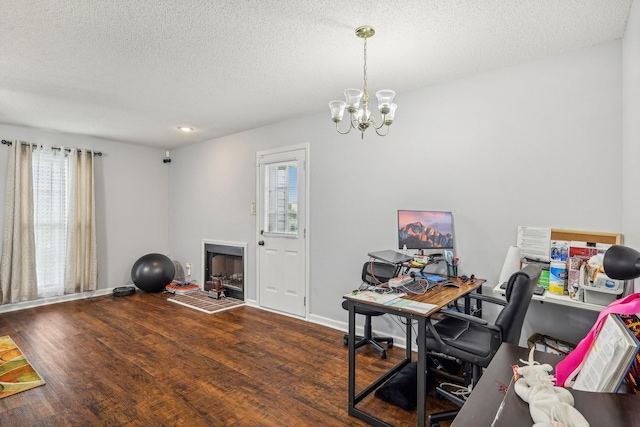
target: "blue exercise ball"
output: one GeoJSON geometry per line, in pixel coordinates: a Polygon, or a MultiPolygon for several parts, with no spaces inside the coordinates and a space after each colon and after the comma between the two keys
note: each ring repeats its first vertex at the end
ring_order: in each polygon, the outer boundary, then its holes
{"type": "Polygon", "coordinates": [[[143,291],[150,292],[161,292],[166,286],[172,282],[175,274],[175,267],[173,261],[165,255],[157,253],[151,253],[139,258],[134,264],[131,271],[131,277],[134,284],[143,291]]]}

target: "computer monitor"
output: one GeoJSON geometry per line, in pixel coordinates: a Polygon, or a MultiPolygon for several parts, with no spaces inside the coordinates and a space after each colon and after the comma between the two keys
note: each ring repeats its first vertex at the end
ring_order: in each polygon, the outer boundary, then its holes
{"type": "Polygon", "coordinates": [[[405,247],[410,250],[417,250],[421,251],[439,249],[454,249],[453,219],[452,212],[437,211],[398,210],[398,248],[402,249],[405,247]]]}

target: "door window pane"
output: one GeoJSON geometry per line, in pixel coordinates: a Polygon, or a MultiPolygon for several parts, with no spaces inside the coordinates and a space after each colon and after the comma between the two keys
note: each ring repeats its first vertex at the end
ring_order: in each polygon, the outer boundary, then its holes
{"type": "Polygon", "coordinates": [[[283,234],[288,236],[297,237],[298,233],[297,213],[298,207],[298,164],[296,160],[286,162],[269,164],[265,165],[265,183],[264,196],[265,217],[264,231],[270,233],[283,234]]]}

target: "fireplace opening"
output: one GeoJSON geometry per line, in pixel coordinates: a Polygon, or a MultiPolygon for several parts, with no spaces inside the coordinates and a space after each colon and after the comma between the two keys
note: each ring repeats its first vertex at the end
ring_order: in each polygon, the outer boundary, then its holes
{"type": "Polygon", "coordinates": [[[225,245],[221,244],[205,243],[204,247],[205,257],[204,261],[205,269],[205,290],[209,291],[214,288],[214,282],[221,283],[225,289],[225,296],[244,301],[244,247],[240,246],[225,245]]]}

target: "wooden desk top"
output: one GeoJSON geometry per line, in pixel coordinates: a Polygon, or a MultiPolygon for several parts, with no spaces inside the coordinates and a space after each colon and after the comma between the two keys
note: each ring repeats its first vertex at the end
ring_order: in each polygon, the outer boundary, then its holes
{"type": "MultiPolygon", "coordinates": [[[[440,284],[427,291],[426,293],[419,295],[407,295],[402,298],[435,305],[435,308],[426,313],[411,311],[412,314],[427,317],[435,313],[448,304],[460,298],[481,287],[485,280],[481,279],[476,279],[473,283],[469,281],[464,283],[459,279],[450,279],[457,280],[459,287],[450,287],[440,284]]],[[[370,306],[380,307],[386,311],[410,311],[410,310],[391,308],[383,304],[376,303],[375,301],[365,301],[357,299],[348,294],[343,297],[352,300],[356,302],[370,306]]]]}
{"type": "MultiPolygon", "coordinates": [[[[500,384],[509,385],[512,373],[511,366],[515,364],[522,365],[519,361],[528,359],[529,349],[506,343],[501,346],[460,412],[450,427],[474,426],[490,426],[505,395],[499,390],[500,384]]],[[[571,390],[575,400],[575,408],[585,417],[592,427],[610,426],[640,427],[640,396],[628,394],[604,393],[596,393],[571,390]]],[[[530,427],[533,423],[530,416],[528,404],[521,400],[513,391],[508,393],[505,402],[505,406],[495,426],[505,426],[516,427],[523,426],[530,427]]],[[[563,356],[539,352],[535,352],[534,360],[554,366],[561,360],[563,356]]]]}

